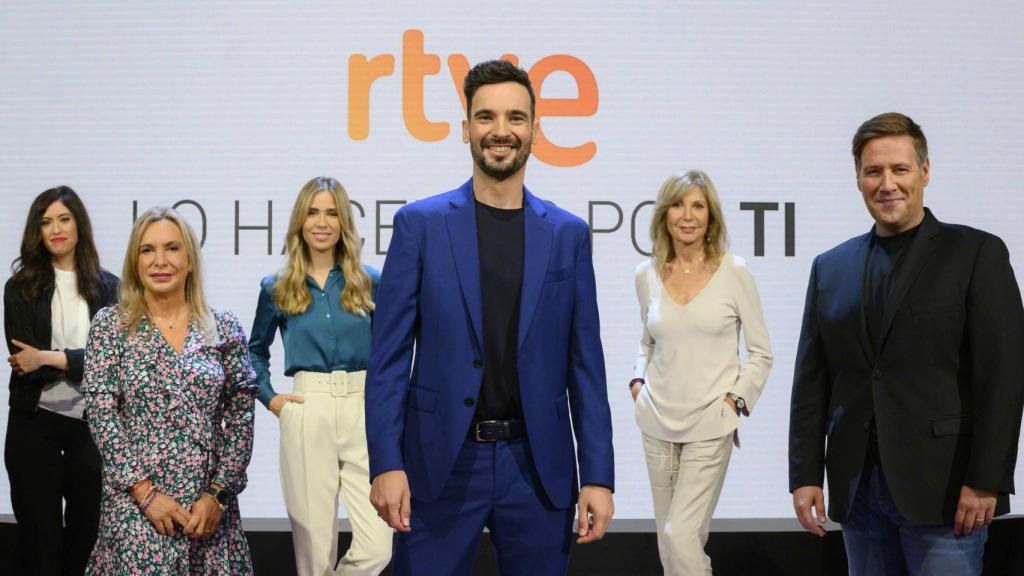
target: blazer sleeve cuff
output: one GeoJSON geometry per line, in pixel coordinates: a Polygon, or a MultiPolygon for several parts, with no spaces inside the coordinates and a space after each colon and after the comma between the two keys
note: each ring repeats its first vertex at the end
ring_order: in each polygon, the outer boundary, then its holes
{"type": "Polygon", "coordinates": [[[401,470],[405,470],[404,462],[400,456],[382,457],[375,458],[371,456],[370,463],[370,476],[371,482],[377,476],[386,472],[401,470]]]}
{"type": "Polygon", "coordinates": [[[84,373],[84,349],[64,349],[64,353],[66,357],[68,378],[73,381],[78,382],[82,380],[84,373]]]}

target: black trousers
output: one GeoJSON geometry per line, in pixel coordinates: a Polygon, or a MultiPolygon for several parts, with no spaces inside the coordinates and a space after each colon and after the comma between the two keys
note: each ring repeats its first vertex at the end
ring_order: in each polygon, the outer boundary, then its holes
{"type": "Polygon", "coordinates": [[[101,480],[101,459],[86,422],[40,409],[33,414],[10,409],[5,447],[5,462],[11,486],[10,495],[19,533],[20,570],[16,567],[12,573],[31,575],[82,575],[97,537],[100,510],[101,480]]]}

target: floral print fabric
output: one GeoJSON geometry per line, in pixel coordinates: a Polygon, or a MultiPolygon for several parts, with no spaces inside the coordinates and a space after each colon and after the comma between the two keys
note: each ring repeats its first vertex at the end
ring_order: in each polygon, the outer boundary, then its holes
{"type": "Polygon", "coordinates": [[[130,486],[146,478],[188,510],[209,483],[217,482],[236,495],[245,488],[247,467],[253,446],[254,397],[259,390],[248,358],[244,332],[238,319],[231,313],[214,312],[218,342],[207,343],[194,321],[190,324],[181,354],[174,351],[157,327],[143,317],[135,334],[129,337],[116,306],[99,311],[91,326],[87,343],[83,387],[89,424],[103,459],[103,488],[99,536],[86,573],[97,575],[243,575],[252,573],[248,543],[242,530],[237,499],[231,499],[215,532],[206,538],[190,539],[176,525],[174,536],[161,536],[141,511],[129,492],[130,486]]]}

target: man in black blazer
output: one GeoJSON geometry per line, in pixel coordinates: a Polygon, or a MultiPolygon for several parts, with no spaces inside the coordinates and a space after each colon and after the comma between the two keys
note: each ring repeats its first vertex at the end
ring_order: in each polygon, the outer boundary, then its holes
{"type": "Polygon", "coordinates": [[[1005,245],[998,237],[976,229],[939,222],[922,203],[930,168],[926,140],[919,126],[903,114],[889,113],[870,119],[860,126],[853,140],[857,184],[876,226],[868,233],[849,240],[815,258],[810,277],[792,389],[790,432],[790,485],[797,517],[808,531],[824,535],[823,473],[828,472],[829,516],[842,524],[851,574],[980,574],[987,526],[995,516],[1009,512],[1024,393],[1018,356],[1024,337],[1024,308],[1005,245]]]}

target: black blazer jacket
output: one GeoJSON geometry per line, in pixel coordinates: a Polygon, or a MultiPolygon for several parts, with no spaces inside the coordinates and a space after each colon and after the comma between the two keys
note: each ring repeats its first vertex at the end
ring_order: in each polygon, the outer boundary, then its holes
{"type": "MultiPolygon", "coordinates": [[[[50,286],[42,295],[27,302],[20,290],[8,280],[4,289],[4,323],[7,346],[11,354],[21,351],[11,343],[15,339],[42,350],[51,350],[52,334],[51,302],[55,287],[50,286]]],[[[31,413],[37,410],[41,392],[44,385],[66,375],[63,372],[47,365],[37,370],[21,376],[11,373],[9,403],[12,408],[31,413]]],[[[116,303],[119,284],[118,278],[105,270],[101,270],[101,294],[98,300],[88,302],[90,318],[94,316],[99,309],[116,303]]],[[[84,349],[65,349],[68,366],[66,376],[77,384],[83,378],[84,358],[84,349]]]]}
{"type": "Polygon", "coordinates": [[[999,493],[996,515],[1009,512],[1008,494],[1014,491],[1013,479],[1024,396],[1020,346],[1024,343],[1024,310],[1006,246],[997,236],[964,226],[941,223],[926,209],[925,219],[907,249],[882,322],[880,339],[869,339],[864,306],[864,274],[872,232],[856,237],[816,257],[811,272],[794,374],[790,421],[790,491],[805,485],[823,486],[823,471],[827,471],[830,518],[839,522],[847,520],[864,466],[871,418],[875,418],[881,465],[894,501],[902,515],[916,524],[947,524],[953,521],[962,484],[999,493]]]}

